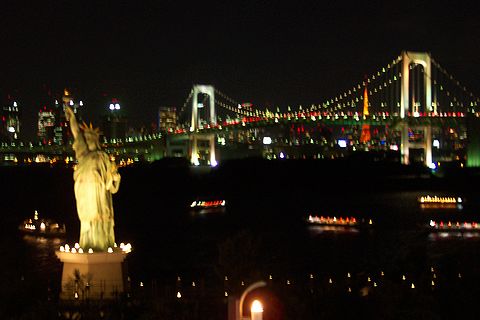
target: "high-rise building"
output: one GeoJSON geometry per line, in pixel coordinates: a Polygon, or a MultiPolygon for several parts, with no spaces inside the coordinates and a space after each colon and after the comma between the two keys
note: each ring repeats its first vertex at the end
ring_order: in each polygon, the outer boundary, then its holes
{"type": "Polygon", "coordinates": [[[158,130],[161,132],[166,132],[171,131],[175,129],[177,124],[177,119],[176,108],[174,107],[161,107],[159,108],[158,117],[158,130]]]}
{"type": "Polygon", "coordinates": [[[45,105],[43,108],[39,110],[38,117],[38,130],[37,135],[42,144],[50,144],[54,143],[54,139],[55,135],[54,136],[55,122],[55,114],[52,109],[48,109],[45,105]]]}
{"type": "Polygon", "coordinates": [[[10,96],[9,97],[7,104],[3,106],[2,110],[1,119],[2,120],[1,125],[0,135],[2,140],[10,141],[14,141],[19,139],[20,129],[21,125],[19,113],[19,108],[17,102],[12,100],[10,96]]]}
{"type": "Polygon", "coordinates": [[[127,119],[122,115],[120,102],[117,98],[113,98],[108,107],[108,113],[103,116],[102,121],[102,132],[104,139],[108,142],[115,142],[118,140],[124,140],[126,136],[127,132],[127,119]]]}

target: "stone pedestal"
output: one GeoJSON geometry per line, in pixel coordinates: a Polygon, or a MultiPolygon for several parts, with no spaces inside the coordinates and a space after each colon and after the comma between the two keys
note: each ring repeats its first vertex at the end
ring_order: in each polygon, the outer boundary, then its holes
{"type": "Polygon", "coordinates": [[[116,299],[127,290],[126,264],[125,260],[127,253],[120,251],[115,251],[111,253],[104,252],[96,253],[77,253],[56,251],[57,256],[63,264],[60,299],[64,300],[83,299],[90,299],[94,300],[101,299],[116,299]]]}

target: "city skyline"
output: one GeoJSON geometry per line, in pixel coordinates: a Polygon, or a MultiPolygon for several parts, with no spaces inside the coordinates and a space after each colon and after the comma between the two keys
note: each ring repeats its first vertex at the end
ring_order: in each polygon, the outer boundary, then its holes
{"type": "Polygon", "coordinates": [[[478,49],[478,23],[467,5],[433,4],[349,4],[341,2],[327,6],[311,2],[285,5],[261,3],[190,5],[182,4],[118,5],[52,2],[26,6],[18,3],[5,5],[6,17],[0,38],[9,49],[0,54],[3,66],[0,90],[3,101],[8,93],[17,98],[24,117],[24,130],[34,130],[38,111],[48,98],[48,92],[57,93],[67,87],[83,99],[88,114],[96,115],[93,121],[108,108],[108,100],[114,97],[122,102],[123,109],[134,123],[148,123],[155,119],[159,106],[182,106],[193,84],[211,84],[239,102],[252,102],[254,106],[272,108],[319,103],[342,92],[399,55],[402,50],[427,51],[472,92],[477,94],[479,86],[480,59],[476,53],[478,49]]]}

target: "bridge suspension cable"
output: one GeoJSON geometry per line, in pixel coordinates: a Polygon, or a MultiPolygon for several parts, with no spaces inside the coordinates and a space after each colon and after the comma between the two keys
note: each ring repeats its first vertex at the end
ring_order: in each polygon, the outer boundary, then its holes
{"type": "Polygon", "coordinates": [[[241,104],[237,101],[231,98],[219,90],[215,88],[215,94],[219,96],[224,99],[225,99],[225,103],[219,99],[216,100],[216,104],[220,107],[225,109],[238,115],[247,116],[247,117],[252,116],[263,116],[264,114],[263,110],[258,110],[258,109],[254,111],[241,108],[241,104]]]}
{"type": "MultiPolygon", "coordinates": [[[[369,95],[373,96],[378,93],[384,93],[383,101],[387,99],[392,100],[392,96],[396,94],[394,89],[391,94],[387,94],[387,88],[397,82],[399,81],[400,75],[397,65],[401,61],[401,57],[399,56],[386,65],[380,68],[362,81],[337,96],[328,99],[317,106],[314,105],[314,110],[321,110],[331,112],[348,110],[348,108],[361,108],[363,99],[363,88],[368,84],[369,91],[369,95]]],[[[398,105],[392,106],[393,102],[382,101],[380,105],[382,109],[388,105],[392,108],[398,105]]]]}
{"type": "MultiPolygon", "coordinates": [[[[464,99],[460,100],[459,93],[470,99],[468,107],[477,107],[480,102],[480,98],[473,93],[469,90],[444,68],[436,61],[432,58],[432,64],[435,66],[436,70],[440,71],[440,74],[444,76],[441,80],[437,79],[434,79],[434,83],[438,91],[444,91],[447,96],[451,98],[450,104],[459,104],[466,101],[464,99]],[[445,80],[449,81],[453,88],[449,90],[447,82],[442,82],[445,80]]],[[[463,107],[463,105],[459,105],[463,107]]]]}
{"type": "MultiPolygon", "coordinates": [[[[400,109],[401,72],[400,63],[403,57],[399,56],[398,57],[366,78],[365,80],[340,94],[335,97],[330,98],[318,105],[312,105],[311,110],[317,110],[329,112],[336,112],[351,111],[360,113],[363,99],[363,88],[367,85],[371,108],[375,111],[396,113],[400,109]]],[[[480,102],[480,98],[475,95],[464,86],[433,59],[432,60],[432,75],[426,74],[432,81],[433,103],[436,108],[443,105],[444,111],[460,111],[458,108],[471,107],[477,107],[480,102]],[[448,79],[449,84],[445,83],[448,79]]],[[[410,90],[412,97],[412,102],[418,105],[424,104],[421,98],[422,91],[426,89],[421,87],[421,79],[424,75],[423,70],[419,65],[411,65],[410,67],[412,80],[410,86],[410,90]]],[[[467,111],[463,109],[461,111],[467,111]]]]}

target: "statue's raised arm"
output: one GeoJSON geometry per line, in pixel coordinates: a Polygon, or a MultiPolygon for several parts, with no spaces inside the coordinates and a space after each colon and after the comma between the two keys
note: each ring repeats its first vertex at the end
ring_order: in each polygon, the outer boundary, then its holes
{"type": "Polygon", "coordinates": [[[74,112],[72,108],[68,106],[65,107],[65,112],[66,120],[69,121],[71,130],[73,135],[75,139],[77,138],[79,134],[81,134],[79,126],[74,112]]]}

